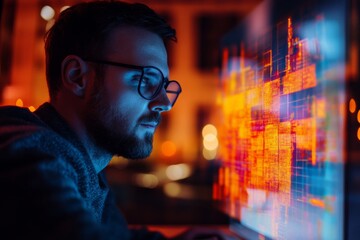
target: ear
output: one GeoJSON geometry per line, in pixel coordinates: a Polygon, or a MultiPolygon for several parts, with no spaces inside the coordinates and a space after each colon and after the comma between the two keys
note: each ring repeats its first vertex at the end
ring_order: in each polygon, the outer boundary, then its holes
{"type": "Polygon", "coordinates": [[[86,77],[86,74],[88,70],[88,66],[84,60],[83,60],[79,57],[75,55],[67,55],[62,62],[61,69],[62,79],[62,83],[65,89],[69,90],[71,92],[75,95],[81,97],[85,96],[85,92],[88,80],[86,77]]]}

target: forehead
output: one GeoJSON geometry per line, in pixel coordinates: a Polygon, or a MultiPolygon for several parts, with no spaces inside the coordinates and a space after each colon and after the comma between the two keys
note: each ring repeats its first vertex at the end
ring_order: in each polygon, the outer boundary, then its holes
{"type": "Polygon", "coordinates": [[[114,29],[110,34],[105,44],[105,51],[104,57],[108,60],[142,66],[154,66],[160,69],[166,77],[168,75],[167,54],[163,40],[156,34],[144,29],[137,27],[121,26],[114,29]]]}

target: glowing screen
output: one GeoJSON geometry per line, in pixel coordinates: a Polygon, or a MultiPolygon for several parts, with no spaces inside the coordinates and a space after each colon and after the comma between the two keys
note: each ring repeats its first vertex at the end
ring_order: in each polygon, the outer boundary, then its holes
{"type": "Polygon", "coordinates": [[[274,12],[276,5],[266,2],[254,11],[239,28],[226,36],[222,48],[222,62],[219,92],[219,107],[222,114],[221,121],[218,125],[220,137],[220,159],[221,165],[214,186],[214,198],[222,200],[225,204],[225,211],[238,223],[257,232],[259,238],[265,237],[277,239],[341,239],[343,235],[344,173],[344,120],[345,76],[344,72],[345,44],[341,10],[338,6],[329,4],[329,8],[312,7],[310,11],[302,11],[297,0],[291,12],[284,9],[274,12]]]}

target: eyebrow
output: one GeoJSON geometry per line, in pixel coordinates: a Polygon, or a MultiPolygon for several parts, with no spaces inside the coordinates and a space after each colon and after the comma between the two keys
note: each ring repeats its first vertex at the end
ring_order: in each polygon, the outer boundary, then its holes
{"type": "Polygon", "coordinates": [[[157,74],[155,73],[157,72],[156,69],[153,69],[149,71],[150,68],[146,68],[148,69],[144,69],[144,74],[149,75],[155,76],[160,75],[161,77],[161,73],[157,74]],[[145,71],[146,70],[148,71],[145,71]]]}

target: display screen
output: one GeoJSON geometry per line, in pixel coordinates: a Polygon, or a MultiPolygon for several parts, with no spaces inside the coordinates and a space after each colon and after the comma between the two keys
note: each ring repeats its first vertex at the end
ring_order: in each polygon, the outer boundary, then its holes
{"type": "Polygon", "coordinates": [[[254,232],[258,239],[266,238],[279,239],[342,239],[344,232],[344,149],[345,139],[344,124],[346,111],[345,106],[345,15],[345,7],[342,1],[265,1],[244,20],[243,24],[225,36],[221,47],[222,57],[218,104],[221,114],[218,124],[220,144],[220,166],[214,186],[214,198],[223,202],[224,209],[233,219],[232,228],[236,231],[238,226],[244,226],[254,232]]]}

